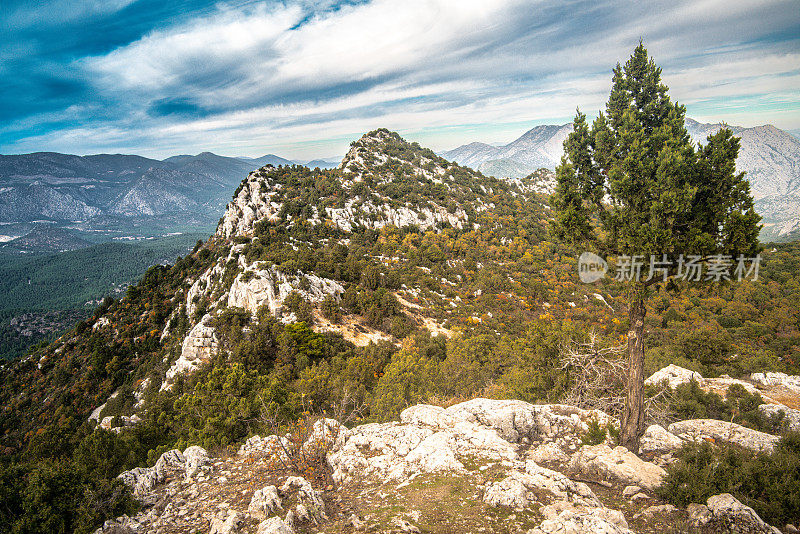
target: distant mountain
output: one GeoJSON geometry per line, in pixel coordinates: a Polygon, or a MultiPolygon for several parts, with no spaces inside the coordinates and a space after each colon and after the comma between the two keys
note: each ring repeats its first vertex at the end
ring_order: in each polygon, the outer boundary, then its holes
{"type": "Polygon", "coordinates": [[[304,167],[305,166],[312,169],[316,168],[325,169],[330,169],[338,167],[342,160],[328,159],[315,159],[304,163],[304,167]]]}
{"type": "MultiPolygon", "coordinates": [[[[741,148],[737,164],[738,169],[746,172],[757,209],[764,219],[764,228],[761,236],[762,240],[783,239],[800,229],[800,139],[771,125],[749,128],[729,125],[735,135],[741,138],[741,148]]],[[[563,150],[563,142],[572,130],[571,124],[536,126],[508,145],[495,147],[482,143],[474,142],[440,154],[460,164],[475,168],[488,175],[517,179],[526,176],[538,168],[554,169],[559,163],[563,150]]],[[[686,118],[686,129],[696,143],[705,144],[707,137],[720,129],[722,124],[705,124],[686,118]]]]}
{"type": "Polygon", "coordinates": [[[75,235],[74,233],[64,229],[50,225],[37,225],[32,231],[23,236],[3,244],[0,247],[4,250],[12,250],[20,252],[60,252],[80,249],[88,247],[93,244],[75,235]]]}
{"type": "Polygon", "coordinates": [[[194,155],[180,155],[160,160],[133,155],[107,154],[83,156],[43,152],[18,155],[0,155],[0,223],[9,228],[37,221],[46,221],[61,226],[79,227],[85,232],[110,237],[131,232],[140,233],[143,228],[172,231],[178,221],[183,231],[208,230],[216,223],[241,176],[268,163],[275,165],[292,164],[289,160],[272,155],[249,159],[220,156],[209,152],[194,155]]]}
{"type": "Polygon", "coordinates": [[[241,157],[237,159],[256,165],[254,168],[259,168],[271,163],[273,166],[284,165],[291,165],[295,163],[295,162],[272,154],[268,154],[257,158],[251,158],[241,157]]]}

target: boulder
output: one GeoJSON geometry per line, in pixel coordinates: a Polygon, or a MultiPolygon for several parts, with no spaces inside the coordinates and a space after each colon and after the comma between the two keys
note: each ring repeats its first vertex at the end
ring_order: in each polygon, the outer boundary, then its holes
{"type": "Polygon", "coordinates": [[[518,511],[524,510],[529,505],[528,490],[522,482],[513,476],[509,476],[497,482],[491,482],[487,484],[484,494],[483,501],[492,506],[505,506],[518,511]]]}
{"type": "Polygon", "coordinates": [[[651,491],[660,485],[666,473],[663,468],[649,462],[645,462],[623,447],[619,446],[613,449],[604,444],[592,446],[583,446],[571,459],[569,466],[571,471],[583,473],[590,476],[616,479],[627,484],[635,484],[651,491]]]}
{"type": "Polygon", "coordinates": [[[678,511],[676,507],[670,504],[665,504],[663,505],[657,505],[648,507],[642,510],[638,513],[634,515],[634,519],[644,518],[645,519],[649,518],[657,514],[667,514],[678,511]]]}
{"type": "Polygon", "coordinates": [[[663,382],[669,387],[674,389],[679,385],[687,383],[694,380],[702,384],[703,378],[701,374],[681,367],[673,364],[671,364],[666,367],[656,372],[644,381],[645,385],[657,386],[663,382]]]}
{"type": "Polygon", "coordinates": [[[198,446],[190,446],[182,453],[185,458],[185,475],[187,479],[194,477],[199,472],[203,466],[207,465],[210,461],[207,451],[203,448],[198,446]]]}
{"type": "Polygon", "coordinates": [[[660,425],[655,424],[648,427],[640,440],[640,446],[639,450],[640,454],[650,457],[676,451],[680,449],[684,443],[682,439],[669,432],[660,425]]]}
{"type": "Polygon", "coordinates": [[[169,473],[175,470],[183,469],[186,461],[186,459],[181,451],[177,449],[173,449],[162,454],[157,461],[154,468],[158,481],[163,482],[169,473]]]}
{"type": "Polygon", "coordinates": [[[772,452],[780,438],[775,436],[747,428],[737,424],[728,422],[708,419],[697,419],[674,422],[669,427],[669,431],[680,438],[686,440],[690,440],[698,442],[703,440],[713,442],[720,441],[730,443],[756,451],[772,452]]]}
{"type": "Polygon", "coordinates": [[[289,459],[286,450],[289,450],[290,446],[289,440],[285,437],[279,437],[275,435],[264,437],[254,435],[246,440],[244,444],[239,448],[238,454],[245,457],[272,458],[284,464],[288,464],[289,459]]]}
{"type": "Polygon", "coordinates": [[[627,499],[629,499],[638,493],[642,491],[641,487],[634,485],[630,485],[632,486],[626,486],[623,491],[623,496],[627,499]]]}
{"type": "Polygon", "coordinates": [[[593,508],[575,507],[559,501],[555,503],[542,507],[540,511],[546,519],[535,528],[528,530],[527,534],[634,534],[629,528],[622,512],[601,507],[593,508]]]}
{"type": "Polygon", "coordinates": [[[255,491],[248,508],[248,512],[255,517],[265,519],[270,515],[280,509],[281,509],[282,501],[278,493],[276,486],[272,485],[268,485],[261,489],[255,491]]]}
{"type": "Polygon", "coordinates": [[[294,530],[279,517],[273,517],[259,523],[256,534],[294,534],[294,530]]]}
{"type": "Polygon", "coordinates": [[[761,519],[753,509],[743,504],[730,494],[726,493],[709,497],[706,504],[712,516],[711,523],[717,531],[746,534],[781,534],[778,529],[767,524],[761,519]]]}
{"type": "Polygon", "coordinates": [[[158,478],[154,468],[148,468],[138,467],[131,470],[125,471],[118,476],[131,490],[133,494],[137,499],[141,499],[151,491],[158,484],[158,478]]]}

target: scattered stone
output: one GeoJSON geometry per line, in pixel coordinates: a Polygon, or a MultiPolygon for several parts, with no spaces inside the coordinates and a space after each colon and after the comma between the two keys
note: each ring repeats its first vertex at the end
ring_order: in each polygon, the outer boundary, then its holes
{"type": "Polygon", "coordinates": [[[753,509],[743,504],[730,494],[726,493],[709,497],[706,504],[712,515],[712,523],[715,528],[722,532],[757,534],[781,534],[778,529],[767,524],[761,519],[753,509]]]}
{"type": "Polygon", "coordinates": [[[698,442],[703,440],[712,442],[721,441],[730,443],[756,451],[772,452],[780,438],[769,434],[750,429],[734,423],[709,419],[696,419],[675,422],[669,425],[669,431],[684,440],[690,440],[698,442]]]}
{"type": "Polygon", "coordinates": [[[314,490],[310,483],[304,478],[293,476],[288,478],[280,488],[280,492],[285,495],[289,493],[293,488],[298,488],[298,495],[300,502],[296,508],[296,513],[299,518],[311,520],[318,524],[323,521],[327,520],[327,515],[325,509],[325,505],[320,492],[314,490]]]}
{"type": "Polygon", "coordinates": [[[649,490],[653,490],[660,485],[667,472],[662,468],[649,462],[645,462],[623,447],[619,446],[612,449],[606,444],[591,446],[583,446],[571,459],[569,466],[571,471],[601,478],[613,478],[625,483],[638,485],[649,490]]]}

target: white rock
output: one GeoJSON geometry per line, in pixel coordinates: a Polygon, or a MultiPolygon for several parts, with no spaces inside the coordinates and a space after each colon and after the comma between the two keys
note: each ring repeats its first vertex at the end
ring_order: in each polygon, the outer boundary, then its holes
{"type": "Polygon", "coordinates": [[[604,508],[592,508],[568,507],[554,516],[556,507],[551,504],[542,508],[542,512],[546,519],[535,528],[528,530],[527,534],[634,534],[629,528],[621,511],[604,508]]]}
{"type": "Polygon", "coordinates": [[[603,478],[613,478],[629,484],[634,484],[650,490],[660,486],[666,472],[659,466],[642,460],[625,448],[620,446],[611,449],[608,445],[601,444],[593,446],[583,446],[571,459],[569,468],[573,471],[580,472],[590,476],[595,476],[603,478]]]}
{"type": "Polygon", "coordinates": [[[261,489],[255,491],[248,508],[249,513],[258,518],[264,519],[282,507],[282,501],[275,485],[268,485],[261,489]]]}
{"type": "Polygon", "coordinates": [[[651,385],[655,386],[665,382],[669,387],[674,389],[679,385],[687,383],[693,379],[702,385],[703,377],[699,373],[671,364],[666,367],[656,372],[644,381],[645,385],[651,385]]]}
{"type": "Polygon", "coordinates": [[[781,534],[778,529],[767,524],[760,518],[752,508],[748,507],[743,504],[730,494],[720,494],[708,498],[707,502],[707,506],[713,517],[713,523],[717,526],[728,529],[729,532],[776,534],[781,534]]]}
{"type": "Polygon", "coordinates": [[[696,528],[704,526],[710,522],[713,516],[707,506],[703,504],[692,503],[687,506],[686,510],[689,517],[688,521],[690,525],[696,528]]]}
{"type": "Polygon", "coordinates": [[[214,328],[208,325],[212,315],[206,314],[199,323],[195,325],[183,341],[181,354],[166,373],[165,379],[160,390],[169,390],[177,376],[184,373],[193,373],[201,366],[209,361],[217,351],[219,345],[214,328]]]}
{"type": "Polygon", "coordinates": [[[529,454],[530,459],[538,463],[565,463],[569,461],[569,457],[562,449],[552,442],[547,442],[540,445],[529,454]]]}
{"type": "Polygon", "coordinates": [[[325,506],[321,493],[314,489],[311,485],[305,478],[293,476],[288,478],[280,488],[280,492],[285,495],[293,488],[297,488],[300,502],[307,511],[308,517],[317,523],[327,520],[327,515],[325,510],[325,506]]]}
{"type": "Polygon", "coordinates": [[[183,468],[186,462],[186,459],[181,451],[177,449],[173,449],[162,454],[157,461],[154,468],[158,481],[161,482],[166,478],[170,471],[183,468]]]}
{"type": "Polygon", "coordinates": [[[674,422],[669,427],[669,432],[685,440],[700,441],[721,441],[731,443],[756,451],[762,451],[771,452],[780,438],[775,436],[747,428],[737,424],[728,422],[708,419],[698,419],[674,422]]]}
{"type": "Polygon", "coordinates": [[[128,486],[130,487],[134,497],[140,499],[149,493],[158,483],[158,478],[154,468],[137,467],[131,470],[122,472],[118,477],[128,486]]]}
{"type": "Polygon", "coordinates": [[[259,523],[257,530],[257,534],[294,534],[294,530],[279,517],[273,517],[259,523]]]}
{"type": "Polygon", "coordinates": [[[640,440],[640,454],[649,456],[673,452],[679,450],[684,444],[683,440],[669,432],[660,425],[655,424],[648,427],[640,440]]]}
{"type": "Polygon", "coordinates": [[[777,372],[767,372],[765,373],[755,373],[751,374],[750,379],[759,384],[766,386],[780,386],[797,391],[800,391],[800,376],[786,375],[788,374],[777,372]]]}
{"type": "Polygon", "coordinates": [[[528,490],[522,482],[513,476],[509,476],[500,481],[488,483],[484,494],[483,501],[492,506],[505,506],[518,511],[524,510],[529,505],[528,490]]]}
{"type": "Polygon", "coordinates": [[[210,526],[211,528],[209,534],[234,534],[239,532],[239,528],[244,519],[244,517],[239,513],[233,510],[229,510],[225,519],[215,517],[211,522],[210,526]]]}
{"type": "Polygon", "coordinates": [[[198,474],[202,467],[210,463],[210,459],[206,450],[198,446],[189,446],[183,453],[185,460],[185,475],[188,480],[198,474]]]}
{"type": "Polygon", "coordinates": [[[796,431],[800,431],[800,410],[789,408],[781,404],[762,404],[758,406],[758,410],[764,415],[768,417],[776,416],[782,413],[783,415],[783,419],[787,424],[789,430],[796,431]]]}

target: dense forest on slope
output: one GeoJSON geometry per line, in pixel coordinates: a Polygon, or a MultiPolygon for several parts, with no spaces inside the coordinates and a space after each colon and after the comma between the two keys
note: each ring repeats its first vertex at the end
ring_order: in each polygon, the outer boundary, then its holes
{"type": "Polygon", "coordinates": [[[137,281],[148,267],[157,263],[174,262],[175,258],[185,254],[203,234],[183,234],[133,242],[118,242],[96,245],[80,250],[60,253],[21,255],[9,252],[0,254],[0,356],[7,358],[23,355],[27,347],[71,327],[77,320],[88,317],[100,301],[107,295],[120,296],[128,285],[137,281]]]}
{"type": "MultiPolygon", "coordinates": [[[[299,166],[264,167],[241,184],[216,235],[171,265],[153,267],[119,299],[107,299],[92,315],[53,343],[3,367],[0,422],[2,452],[0,530],[36,532],[32,521],[46,522],[52,532],[89,531],[104,518],[131,510],[133,505],[115,476],[122,470],[153,462],[163,450],[192,443],[222,450],[257,432],[268,432],[267,415],[287,424],[307,410],[355,414],[357,421],[390,421],[405,407],[421,401],[446,405],[473,396],[555,402],[562,398],[572,377],[559,359],[564,345],[572,341],[585,341],[593,333],[604,347],[622,343],[627,330],[621,286],[609,277],[591,286],[577,282],[576,258],[580,253],[550,236],[548,198],[529,191],[525,184],[497,180],[449,162],[389,131],[378,130],[353,143],[342,169],[314,170],[299,166]],[[210,362],[192,374],[181,374],[162,391],[166,371],[181,355],[184,336],[206,316],[220,343],[210,362]],[[254,311],[226,305],[232,287],[255,281],[276,285],[283,279],[294,288],[275,311],[265,304],[254,311]],[[118,434],[96,430],[88,414],[105,403],[99,418],[138,414],[142,422],[118,434]],[[317,301],[306,296],[322,278],[343,288],[317,301]],[[355,344],[343,325],[373,334],[374,343],[355,344]]],[[[766,249],[759,280],[722,284],[697,284],[676,296],[663,292],[649,302],[647,373],[673,362],[710,376],[774,370],[800,374],[800,245],[793,243],[766,249]]],[[[671,406],[673,417],[698,414],[716,400],[688,391],[671,406]]],[[[742,422],[757,427],[767,423],[755,419],[742,422]]]]}

